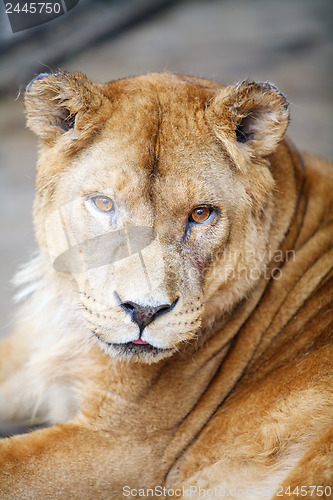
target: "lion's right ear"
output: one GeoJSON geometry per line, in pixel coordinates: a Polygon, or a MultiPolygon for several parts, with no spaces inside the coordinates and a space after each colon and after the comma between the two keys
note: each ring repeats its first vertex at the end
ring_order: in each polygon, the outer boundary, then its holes
{"type": "Polygon", "coordinates": [[[86,116],[96,112],[101,106],[105,98],[98,86],[94,84],[84,75],[80,73],[62,73],[52,74],[42,73],[35,78],[27,87],[24,101],[27,117],[27,125],[44,143],[52,143],[62,134],[73,128],[79,131],[84,129],[86,120],[84,119],[86,116]]]}
{"type": "Polygon", "coordinates": [[[247,158],[261,158],[269,155],[275,150],[282,139],[286,130],[289,120],[288,102],[281,92],[271,83],[260,83],[246,80],[240,83],[226,88],[220,91],[207,107],[207,115],[215,132],[240,167],[247,158]]]}

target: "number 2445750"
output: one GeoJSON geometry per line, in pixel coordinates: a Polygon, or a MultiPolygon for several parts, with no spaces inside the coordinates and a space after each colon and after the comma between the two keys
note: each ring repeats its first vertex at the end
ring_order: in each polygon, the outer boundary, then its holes
{"type": "Polygon", "coordinates": [[[41,2],[28,2],[21,6],[19,3],[13,4],[15,3],[6,3],[5,6],[7,14],[18,13],[34,14],[37,13],[55,14],[59,14],[62,10],[61,3],[58,2],[54,3],[49,2],[45,3],[41,2]]]}
{"type": "Polygon", "coordinates": [[[317,498],[325,495],[326,499],[331,497],[332,489],[330,486],[298,486],[294,488],[288,487],[279,486],[276,491],[276,497],[283,496],[313,496],[317,498]]]}

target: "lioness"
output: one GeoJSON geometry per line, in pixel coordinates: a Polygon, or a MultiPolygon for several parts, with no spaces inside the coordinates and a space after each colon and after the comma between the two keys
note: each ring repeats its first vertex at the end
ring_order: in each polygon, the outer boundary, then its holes
{"type": "Polygon", "coordinates": [[[40,143],[34,212],[39,254],[18,276],[23,303],[15,334],[1,345],[0,417],[4,421],[45,422],[52,426],[0,441],[0,499],[120,499],[125,497],[200,498],[205,496],[264,499],[268,498],[332,498],[332,317],[332,165],[316,157],[301,154],[283,137],[289,121],[288,102],[273,84],[245,81],[229,88],[207,80],[172,74],[151,74],[98,85],[79,73],[40,74],[27,88],[25,99],[28,126],[37,134],[40,143]]]}

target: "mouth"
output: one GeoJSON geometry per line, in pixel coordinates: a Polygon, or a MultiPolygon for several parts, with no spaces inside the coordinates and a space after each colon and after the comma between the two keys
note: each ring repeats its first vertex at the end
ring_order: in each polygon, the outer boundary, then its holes
{"type": "Polygon", "coordinates": [[[149,345],[149,343],[145,341],[142,340],[141,337],[140,338],[134,341],[132,341],[132,343],[140,345],[149,345]]]}
{"type": "Polygon", "coordinates": [[[175,353],[175,349],[171,348],[166,349],[164,348],[159,348],[155,347],[148,343],[140,344],[132,342],[128,342],[121,344],[112,344],[108,345],[107,349],[108,353],[114,356],[119,357],[132,362],[142,362],[146,364],[149,364],[158,362],[173,355],[175,353]]]}
{"type": "Polygon", "coordinates": [[[142,360],[140,361],[150,362],[154,360],[157,361],[162,358],[171,356],[175,352],[175,348],[158,348],[139,338],[137,340],[124,343],[111,343],[106,341],[102,339],[94,332],[92,332],[97,340],[101,343],[105,350],[110,354],[116,355],[124,358],[131,359],[142,360]]]}

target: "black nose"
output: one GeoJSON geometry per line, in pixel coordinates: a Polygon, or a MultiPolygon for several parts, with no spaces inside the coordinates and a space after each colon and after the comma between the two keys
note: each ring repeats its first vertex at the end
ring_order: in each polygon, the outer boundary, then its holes
{"type": "Polygon", "coordinates": [[[125,311],[131,315],[133,321],[137,323],[139,327],[141,334],[145,327],[152,322],[159,316],[168,312],[173,309],[178,301],[178,297],[172,304],[165,304],[157,306],[143,306],[130,301],[121,304],[121,306],[125,311]]]}

